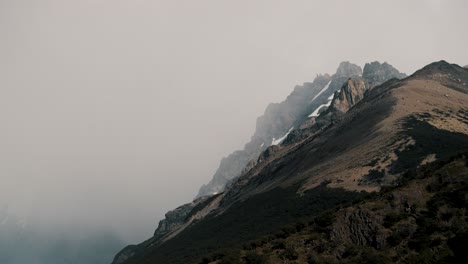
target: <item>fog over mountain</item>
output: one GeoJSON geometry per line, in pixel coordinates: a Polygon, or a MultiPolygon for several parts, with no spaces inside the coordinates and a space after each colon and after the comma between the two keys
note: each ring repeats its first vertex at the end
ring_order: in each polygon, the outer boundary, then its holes
{"type": "MultiPolygon", "coordinates": [[[[466,22],[467,2],[462,0],[392,1],[223,1],[72,0],[0,0],[0,209],[0,239],[0,245],[12,240],[9,246],[0,246],[0,263],[24,263],[28,259],[50,263],[75,263],[86,258],[86,253],[79,254],[80,245],[94,243],[109,246],[102,252],[121,249],[124,244],[137,243],[151,236],[165,212],[190,201],[198,194],[200,187],[211,180],[222,159],[249,141],[255,130],[256,118],[263,115],[268,103],[283,101],[297,85],[313,81],[318,74],[333,74],[341,61],[350,61],[363,67],[366,62],[387,61],[401,71],[409,74],[429,63],[443,59],[461,65],[468,64],[466,22]],[[26,246],[17,253],[7,249],[13,245],[26,246]],[[68,245],[74,250],[56,249],[68,245]]],[[[111,261],[113,255],[94,257],[111,261]]],[[[83,252],[93,251],[83,246],[83,252]]]]}

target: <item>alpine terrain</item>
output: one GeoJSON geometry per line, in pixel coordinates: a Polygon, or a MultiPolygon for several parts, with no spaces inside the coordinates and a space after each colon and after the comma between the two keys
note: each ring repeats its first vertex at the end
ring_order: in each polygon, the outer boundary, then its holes
{"type": "Polygon", "coordinates": [[[365,64],[363,68],[349,62],[342,62],[333,75],[318,75],[312,82],[297,86],[283,102],[269,105],[262,116],[257,119],[256,131],[245,147],[224,158],[211,181],[202,187],[196,199],[167,213],[150,239],[137,245],[127,246],[116,255],[113,264],[176,263],[414,263],[461,263],[468,258],[468,214],[468,68],[442,61],[429,64],[408,77],[387,63],[374,62],[365,64]]]}

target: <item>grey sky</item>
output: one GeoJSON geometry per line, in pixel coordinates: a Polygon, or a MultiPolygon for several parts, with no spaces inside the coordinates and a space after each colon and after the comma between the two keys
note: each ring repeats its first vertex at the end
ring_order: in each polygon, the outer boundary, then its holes
{"type": "Polygon", "coordinates": [[[283,100],[297,84],[313,80],[317,73],[333,73],[340,61],[349,60],[360,65],[373,60],[387,61],[403,72],[409,73],[430,62],[442,59],[463,65],[468,64],[468,34],[467,27],[468,1],[374,1],[262,1],[242,0],[230,1],[210,0],[185,1],[115,0],[0,0],[0,204],[8,204],[11,210],[48,226],[57,224],[66,228],[96,228],[100,226],[115,228],[128,240],[135,242],[151,235],[164,212],[192,199],[202,184],[208,182],[222,157],[237,149],[242,148],[254,131],[256,117],[262,114],[267,104],[283,100]]]}

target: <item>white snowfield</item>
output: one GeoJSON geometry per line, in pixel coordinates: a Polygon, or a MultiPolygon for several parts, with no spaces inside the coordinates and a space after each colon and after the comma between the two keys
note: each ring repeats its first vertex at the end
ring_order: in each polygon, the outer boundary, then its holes
{"type": "Polygon", "coordinates": [[[331,79],[322,90],[310,101],[313,101],[314,100],[319,96],[325,91],[328,89],[331,83],[331,79]]]}
{"type": "Polygon", "coordinates": [[[325,107],[329,107],[330,106],[332,101],[334,97],[334,93],[335,94],[334,92],[330,97],[327,98],[327,103],[321,105],[314,110],[308,117],[317,117],[319,115],[319,111],[323,108],[325,107]]]}
{"type": "Polygon", "coordinates": [[[287,133],[282,137],[278,139],[273,138],[272,140],[272,144],[270,145],[279,145],[285,138],[286,140],[286,138],[293,129],[295,127],[291,127],[287,133]]]}

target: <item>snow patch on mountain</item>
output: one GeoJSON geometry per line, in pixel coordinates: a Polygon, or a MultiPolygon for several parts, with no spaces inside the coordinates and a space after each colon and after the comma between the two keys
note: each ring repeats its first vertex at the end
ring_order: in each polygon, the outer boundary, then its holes
{"type": "Polygon", "coordinates": [[[315,96],[314,97],[311,101],[315,100],[315,99],[328,89],[331,83],[331,79],[322,90],[315,96]]]}
{"type": "Polygon", "coordinates": [[[272,144],[270,145],[278,145],[283,141],[285,140],[283,139],[287,139],[286,138],[293,129],[295,127],[291,127],[287,133],[282,137],[278,139],[273,138],[272,140],[272,144]]]}
{"type": "Polygon", "coordinates": [[[334,92],[330,97],[327,98],[327,103],[321,105],[314,110],[308,117],[317,117],[319,114],[320,110],[324,108],[328,108],[330,106],[334,96],[334,92]]]}

